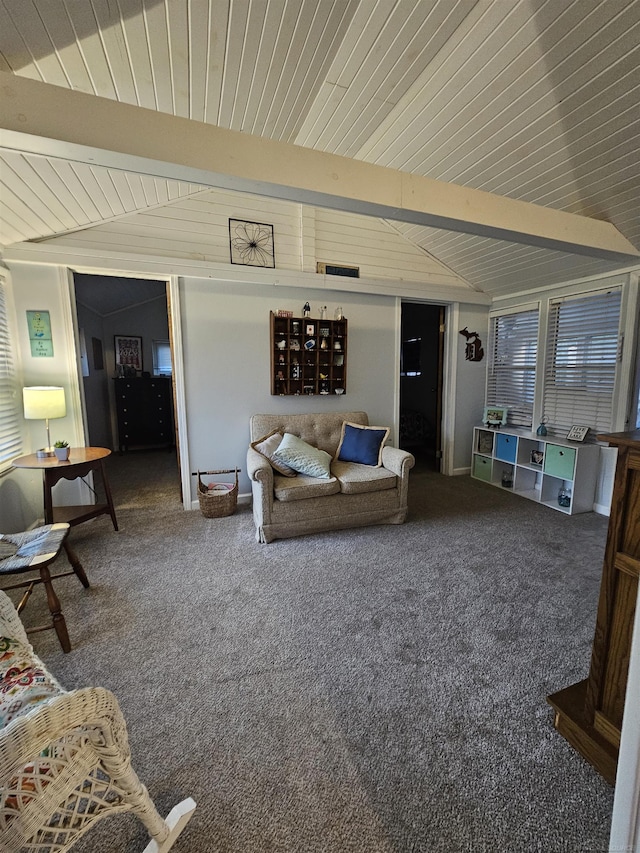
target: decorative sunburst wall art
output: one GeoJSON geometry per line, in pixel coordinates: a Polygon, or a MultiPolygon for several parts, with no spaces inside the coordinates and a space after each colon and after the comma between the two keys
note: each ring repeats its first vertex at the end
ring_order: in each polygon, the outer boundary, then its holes
{"type": "Polygon", "coordinates": [[[275,268],[274,241],[274,232],[273,225],[245,221],[229,218],[231,264],[236,264],[275,268]]]}

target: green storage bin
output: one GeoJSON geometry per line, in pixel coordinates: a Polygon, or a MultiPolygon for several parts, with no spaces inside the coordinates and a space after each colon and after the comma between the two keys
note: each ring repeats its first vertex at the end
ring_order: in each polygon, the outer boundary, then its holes
{"type": "Polygon", "coordinates": [[[483,480],[487,482],[491,482],[492,468],[492,462],[491,458],[476,455],[474,456],[473,471],[473,476],[478,479],[483,480]]]}
{"type": "Polygon", "coordinates": [[[549,443],[546,447],[544,462],[544,473],[565,480],[574,480],[574,475],[575,465],[576,449],[569,447],[556,445],[549,443]]]}

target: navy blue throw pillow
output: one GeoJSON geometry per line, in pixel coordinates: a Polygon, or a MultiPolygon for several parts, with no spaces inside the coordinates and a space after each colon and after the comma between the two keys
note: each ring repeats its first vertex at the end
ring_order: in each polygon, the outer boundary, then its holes
{"type": "Polygon", "coordinates": [[[347,422],[343,424],[341,439],[336,456],[338,460],[378,467],[382,465],[382,448],[390,432],[389,428],[363,426],[347,422]]]}

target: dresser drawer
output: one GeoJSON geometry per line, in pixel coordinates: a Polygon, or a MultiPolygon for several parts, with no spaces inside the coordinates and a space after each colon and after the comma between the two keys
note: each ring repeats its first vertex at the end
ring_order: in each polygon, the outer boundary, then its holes
{"type": "Polygon", "coordinates": [[[552,476],[565,480],[574,480],[576,449],[569,447],[556,445],[549,443],[546,447],[544,462],[544,472],[552,476]]]}

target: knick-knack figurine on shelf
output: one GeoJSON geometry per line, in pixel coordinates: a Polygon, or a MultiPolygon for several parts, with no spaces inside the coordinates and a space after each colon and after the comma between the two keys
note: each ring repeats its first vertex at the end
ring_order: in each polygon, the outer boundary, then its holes
{"type": "Polygon", "coordinates": [[[547,418],[543,418],[540,423],[535,433],[539,436],[546,436],[547,434],[547,430],[546,426],[547,418]]]}
{"type": "Polygon", "coordinates": [[[305,317],[309,317],[311,311],[309,302],[308,301],[304,303],[303,310],[303,316],[305,317]]]}
{"type": "Polygon", "coordinates": [[[320,319],[322,320],[326,320],[327,318],[327,307],[326,305],[321,307],[320,314],[320,319]]]}

